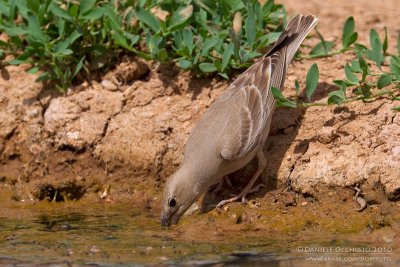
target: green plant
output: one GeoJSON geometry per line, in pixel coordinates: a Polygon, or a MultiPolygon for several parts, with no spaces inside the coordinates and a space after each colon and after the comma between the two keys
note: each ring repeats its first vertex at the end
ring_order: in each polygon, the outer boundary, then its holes
{"type": "Polygon", "coordinates": [[[165,1],[147,0],[116,0],[112,1],[94,0],[73,1],[69,0],[0,0],[0,33],[4,32],[8,37],[8,42],[0,42],[0,59],[6,54],[13,54],[15,58],[4,63],[18,65],[24,63],[31,64],[30,73],[41,71],[38,81],[46,80],[55,81],[59,90],[64,91],[74,83],[95,72],[104,70],[114,65],[122,53],[133,53],[146,59],[152,59],[162,62],[174,61],[179,67],[205,73],[216,72],[227,79],[232,68],[244,68],[251,64],[251,60],[260,55],[259,50],[274,42],[282,30],[282,25],[286,17],[285,8],[271,0],[262,6],[257,1],[227,0],[221,1],[199,0],[169,0],[165,1]]]}
{"type": "Polygon", "coordinates": [[[146,37],[146,45],[152,58],[156,60],[166,61],[171,60],[183,69],[195,70],[204,73],[216,72],[224,78],[228,78],[229,71],[233,68],[243,68],[250,65],[252,59],[261,55],[259,51],[275,41],[282,30],[282,21],[285,20],[286,14],[283,6],[274,4],[271,0],[262,6],[256,1],[226,0],[220,1],[199,0],[195,1],[166,1],[159,5],[155,0],[149,5],[136,7],[134,13],[140,22],[140,29],[146,37]],[[159,13],[164,14],[164,18],[160,21],[157,17],[159,13]]]}
{"type": "Polygon", "coordinates": [[[70,86],[74,78],[79,74],[83,76],[87,75],[92,71],[108,67],[110,62],[115,61],[118,55],[113,51],[123,48],[133,50],[133,45],[139,41],[138,36],[122,31],[123,24],[121,16],[117,15],[111,3],[103,3],[93,0],[84,0],[80,2],[66,1],[36,0],[13,0],[7,1],[1,0],[0,5],[0,30],[6,33],[9,38],[7,44],[1,45],[17,57],[7,63],[17,65],[27,62],[31,67],[28,72],[35,73],[42,69],[37,81],[45,80],[56,81],[59,89],[63,91],[70,86]]]}
{"type": "MultiPolygon", "coordinates": [[[[295,84],[296,94],[295,99],[286,98],[279,90],[273,88],[273,94],[277,100],[278,106],[282,106],[294,108],[301,107],[329,105],[333,104],[340,105],[350,102],[357,101],[361,101],[368,102],[383,96],[398,100],[400,92],[400,33],[397,44],[397,55],[390,55],[388,52],[388,45],[387,28],[384,29],[384,38],[382,42],[376,30],[370,29],[370,41],[369,48],[363,44],[357,43],[358,33],[354,31],[355,25],[353,17],[349,17],[345,23],[342,36],[342,46],[340,49],[333,51],[334,43],[325,41],[321,34],[317,31],[317,35],[320,41],[316,46],[312,48],[309,55],[298,54],[297,59],[326,57],[350,51],[356,58],[345,64],[344,69],[345,78],[336,80],[334,82],[338,89],[329,93],[326,102],[310,102],[311,97],[315,90],[319,77],[318,67],[314,64],[309,70],[306,79],[306,95],[309,102],[302,102],[298,101],[298,96],[299,86],[297,80],[295,84]],[[382,68],[383,65],[388,66],[387,62],[390,57],[390,62],[389,67],[382,68]],[[376,67],[371,66],[372,61],[376,67]],[[390,89],[383,89],[389,87],[390,85],[390,89]],[[351,88],[351,95],[349,92],[351,88]]],[[[394,107],[393,110],[400,111],[400,107],[394,107]]]]}

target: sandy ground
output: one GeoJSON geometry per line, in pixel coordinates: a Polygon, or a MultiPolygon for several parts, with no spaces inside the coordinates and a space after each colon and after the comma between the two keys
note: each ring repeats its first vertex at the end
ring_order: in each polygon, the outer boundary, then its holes
{"type": "MultiPolygon", "coordinates": [[[[161,66],[153,62],[143,62],[128,57],[117,68],[106,75],[104,79],[114,82],[114,86],[94,81],[80,85],[65,96],[57,94],[53,89],[34,82],[35,77],[24,72],[26,66],[18,67],[11,66],[1,69],[0,89],[0,182],[4,185],[12,185],[15,200],[35,198],[77,199],[88,193],[103,191],[111,186],[110,196],[117,199],[119,195],[127,194],[140,199],[150,199],[156,207],[164,180],[179,166],[185,142],[193,126],[201,114],[228,86],[229,82],[218,78],[198,78],[167,65],[161,66]]],[[[400,196],[400,114],[389,109],[400,104],[385,98],[370,103],[357,102],[341,107],[314,107],[294,110],[278,109],[275,114],[271,133],[264,150],[268,158],[268,166],[262,179],[269,187],[255,198],[262,203],[270,203],[271,192],[281,193],[287,189],[299,203],[312,196],[321,201],[338,201],[346,195],[348,210],[357,206],[351,199],[354,186],[358,184],[369,203],[388,203],[390,212],[395,213],[400,209],[396,202],[400,196]],[[336,198],[324,194],[338,188],[344,189],[336,198]]],[[[343,24],[348,16],[354,15],[361,42],[366,43],[372,26],[382,34],[384,25],[388,27],[390,51],[395,51],[395,44],[400,25],[396,8],[398,3],[394,0],[378,1],[323,1],[280,1],[287,6],[289,16],[297,13],[314,14],[319,18],[319,29],[326,39],[339,43],[343,24]]],[[[320,68],[320,82],[315,98],[323,100],[334,87],[330,85],[333,80],[344,76],[343,66],[353,55],[347,54],[324,59],[295,62],[290,66],[284,94],[294,95],[294,80],[298,78],[302,89],[308,68],[316,61],[320,68]]],[[[243,185],[254,170],[254,161],[243,170],[231,175],[234,186],[239,187],[243,185]]],[[[307,52],[308,46],[315,44],[316,39],[306,39],[303,49],[307,52]]],[[[287,198],[277,202],[286,208],[287,198]]],[[[372,214],[379,214],[379,210],[374,210],[372,214]]]]}

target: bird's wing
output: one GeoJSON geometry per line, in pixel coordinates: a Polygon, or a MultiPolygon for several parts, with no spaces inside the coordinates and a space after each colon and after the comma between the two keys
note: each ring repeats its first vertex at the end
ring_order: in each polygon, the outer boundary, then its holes
{"type": "Polygon", "coordinates": [[[266,55],[253,65],[244,73],[237,78],[223,96],[221,96],[221,100],[230,103],[229,110],[237,116],[232,118],[227,126],[221,154],[224,159],[231,160],[239,159],[244,156],[256,147],[268,133],[273,111],[275,104],[275,100],[272,94],[271,87],[282,88],[285,80],[288,66],[293,58],[301,43],[318,21],[313,15],[305,16],[299,14],[291,20],[282,34],[266,55]]]}
{"type": "Polygon", "coordinates": [[[225,98],[227,104],[237,116],[234,116],[227,126],[224,144],[221,151],[221,155],[224,159],[231,160],[239,159],[244,156],[256,146],[259,144],[262,133],[268,118],[272,113],[274,105],[274,99],[270,90],[271,68],[271,58],[263,58],[251,67],[236,80],[230,87],[227,94],[221,97],[222,102],[225,98]]]}

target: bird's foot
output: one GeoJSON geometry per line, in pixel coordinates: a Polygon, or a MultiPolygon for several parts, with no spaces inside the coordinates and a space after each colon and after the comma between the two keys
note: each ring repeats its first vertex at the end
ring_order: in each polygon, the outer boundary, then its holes
{"type": "Polygon", "coordinates": [[[238,195],[229,199],[224,200],[218,203],[216,207],[216,209],[220,209],[227,204],[230,203],[238,201],[240,199],[243,204],[245,204],[247,203],[246,196],[249,194],[259,191],[261,187],[267,187],[263,184],[260,184],[250,190],[244,190],[238,195]]]}
{"type": "Polygon", "coordinates": [[[357,185],[353,188],[356,190],[356,193],[354,197],[353,198],[360,206],[360,208],[358,209],[354,209],[352,210],[360,212],[362,211],[367,207],[367,203],[365,199],[361,196],[360,197],[361,191],[357,183],[357,185]]]}
{"type": "MultiPolygon", "coordinates": [[[[224,206],[229,203],[235,202],[239,200],[242,197],[239,195],[234,197],[233,197],[229,199],[224,200],[218,203],[216,207],[217,210],[219,210],[224,206]]],[[[242,198],[243,200],[243,197],[242,198]]]]}
{"type": "Polygon", "coordinates": [[[249,194],[257,192],[262,188],[267,188],[267,187],[266,185],[261,183],[262,184],[259,184],[249,191],[247,194],[249,194]]]}

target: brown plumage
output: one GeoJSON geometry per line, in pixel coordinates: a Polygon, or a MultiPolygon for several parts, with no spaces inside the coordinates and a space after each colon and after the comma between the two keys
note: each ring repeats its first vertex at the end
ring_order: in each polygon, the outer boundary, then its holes
{"type": "Polygon", "coordinates": [[[204,113],[193,130],[187,142],[183,161],[180,167],[170,178],[167,182],[164,191],[161,219],[162,225],[168,225],[177,222],[182,215],[200,196],[206,192],[211,185],[215,184],[224,176],[242,168],[256,156],[258,160],[258,169],[248,184],[237,197],[220,202],[216,207],[219,207],[242,198],[243,201],[255,182],[266,166],[266,161],[262,148],[268,135],[275,104],[275,100],[271,91],[271,86],[282,89],[286,78],[287,69],[301,43],[309,32],[317,24],[317,19],[313,16],[304,16],[300,14],[296,16],[291,20],[278,40],[264,56],[236,79],[229,87],[204,113]]]}

